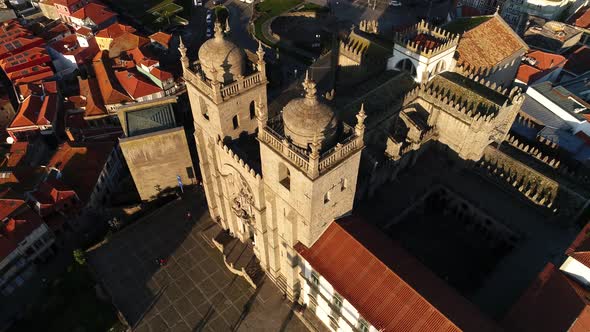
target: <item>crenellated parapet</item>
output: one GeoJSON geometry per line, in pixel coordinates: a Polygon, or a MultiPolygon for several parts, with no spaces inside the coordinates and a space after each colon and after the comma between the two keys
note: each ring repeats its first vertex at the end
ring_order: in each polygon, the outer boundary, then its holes
{"type": "Polygon", "coordinates": [[[542,206],[557,212],[555,204],[557,195],[559,190],[559,184],[553,180],[502,153],[492,148],[488,148],[485,153],[482,159],[476,163],[476,166],[492,177],[502,180],[508,185],[512,187],[535,204],[542,206]]]}
{"type": "Polygon", "coordinates": [[[423,20],[415,25],[400,32],[395,33],[394,38],[395,43],[405,48],[410,51],[421,55],[430,58],[442,53],[449,49],[456,48],[459,42],[460,36],[459,34],[454,34],[443,29],[432,25],[431,25],[423,20]]]}
{"type": "Polygon", "coordinates": [[[358,65],[363,65],[367,67],[375,66],[380,67],[385,65],[391,50],[357,33],[353,29],[346,40],[341,40],[339,44],[339,55],[348,58],[358,65]]]}
{"type": "Polygon", "coordinates": [[[218,138],[216,143],[220,150],[224,152],[231,159],[236,163],[234,164],[245,171],[240,174],[247,174],[254,180],[260,180],[262,179],[261,175],[254,170],[249,164],[242,159],[228,146],[224,144],[220,137],[218,138]]]}

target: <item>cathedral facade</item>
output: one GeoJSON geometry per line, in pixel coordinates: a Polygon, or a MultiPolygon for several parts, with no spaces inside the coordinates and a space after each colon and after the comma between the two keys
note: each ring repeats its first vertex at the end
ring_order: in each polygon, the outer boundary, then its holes
{"type": "Polygon", "coordinates": [[[282,114],[268,118],[266,89],[267,79],[263,51],[259,46],[256,62],[247,61],[244,52],[227,39],[218,23],[214,37],[203,44],[198,53],[198,61],[190,65],[185,50],[181,45],[182,62],[195,124],[195,134],[202,176],[210,214],[221,226],[243,242],[251,242],[262,267],[270,278],[283,288],[290,298],[296,296],[300,286],[294,245],[299,242],[311,246],[333,220],[352,211],[364,132],[364,113],[360,110],[356,127],[351,127],[338,121],[330,107],[322,102],[311,79],[306,78],[304,84],[305,96],[291,100],[284,108],[282,114]]]}

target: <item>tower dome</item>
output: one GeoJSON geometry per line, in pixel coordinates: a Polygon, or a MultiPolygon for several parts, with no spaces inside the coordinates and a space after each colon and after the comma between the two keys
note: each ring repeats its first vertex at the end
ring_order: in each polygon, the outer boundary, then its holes
{"type": "Polygon", "coordinates": [[[316,137],[323,142],[324,146],[330,143],[336,135],[337,131],[338,122],[330,106],[319,101],[316,95],[316,84],[306,74],[306,78],[303,84],[305,91],[305,97],[294,99],[287,103],[283,109],[283,119],[285,135],[291,139],[294,144],[300,147],[305,148],[314,141],[316,137]]]}
{"type": "Polygon", "coordinates": [[[215,22],[215,33],[214,38],[207,40],[200,48],[198,52],[198,56],[203,72],[208,79],[226,83],[236,80],[238,76],[243,75],[245,66],[245,52],[226,38],[219,22],[215,22]]]}

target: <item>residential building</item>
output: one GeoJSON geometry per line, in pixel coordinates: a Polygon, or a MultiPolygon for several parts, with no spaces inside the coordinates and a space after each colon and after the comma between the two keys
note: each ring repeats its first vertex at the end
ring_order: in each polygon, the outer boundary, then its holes
{"type": "Polygon", "coordinates": [[[16,141],[20,141],[27,140],[38,135],[56,135],[54,124],[56,124],[60,102],[57,94],[48,94],[39,96],[32,95],[26,98],[20,106],[16,115],[6,130],[11,137],[16,141]]]}
{"type": "Polygon", "coordinates": [[[590,123],[588,123],[590,115],[590,105],[580,98],[576,96],[562,86],[555,86],[550,82],[545,82],[530,86],[526,93],[527,99],[530,98],[534,105],[527,102],[523,105],[523,112],[529,114],[535,118],[541,117],[539,108],[534,106],[542,105],[542,109],[549,110],[551,115],[558,118],[561,125],[557,126],[553,123],[548,123],[551,127],[569,130],[574,134],[581,131],[590,136],[590,123]]]}
{"type": "Polygon", "coordinates": [[[162,50],[167,51],[169,47],[172,36],[166,33],[162,32],[157,32],[149,36],[151,43],[156,47],[162,50]]]}
{"type": "Polygon", "coordinates": [[[526,43],[532,48],[552,53],[562,54],[580,42],[583,32],[568,24],[556,21],[549,21],[538,18],[531,18],[523,38],[526,43]]]}
{"type": "Polygon", "coordinates": [[[572,52],[570,53],[564,66],[564,74],[561,80],[569,80],[584,74],[590,71],[590,47],[584,45],[577,48],[572,52]]]}
{"type": "Polygon", "coordinates": [[[45,17],[56,20],[56,19],[60,19],[60,16],[57,9],[56,5],[54,4],[54,0],[40,0],[38,3],[39,8],[45,17]]]}
{"type": "Polygon", "coordinates": [[[516,82],[522,83],[525,85],[530,85],[534,83],[539,83],[545,81],[549,81],[554,82],[559,77],[566,62],[566,58],[560,55],[537,50],[533,50],[525,55],[516,75],[516,82]]]}
{"type": "Polygon", "coordinates": [[[586,5],[579,8],[567,21],[567,23],[583,31],[584,34],[582,38],[581,43],[586,45],[590,45],[590,5],[586,5]]]}
{"type": "Polygon", "coordinates": [[[89,40],[82,38],[77,34],[74,35],[70,35],[59,41],[53,43],[48,46],[47,49],[52,58],[52,62],[57,72],[56,74],[60,77],[69,75],[82,68],[82,66],[94,57],[99,50],[93,37],[89,40]]]}
{"type": "Polygon", "coordinates": [[[0,292],[4,295],[10,295],[28,279],[34,274],[35,268],[34,263],[45,260],[55,252],[52,247],[55,240],[53,233],[37,214],[32,211],[22,199],[0,198],[0,292]]]}
{"type": "Polygon", "coordinates": [[[106,6],[93,2],[91,2],[84,5],[69,16],[69,21],[75,28],[84,27],[96,31],[103,29],[116,22],[116,14],[108,9],[106,6]]]}
{"type": "Polygon", "coordinates": [[[96,41],[100,50],[103,51],[109,51],[111,46],[116,39],[124,35],[128,34],[132,34],[136,31],[133,27],[119,23],[114,23],[106,28],[101,30],[96,33],[96,41]]]}
{"type": "Polygon", "coordinates": [[[61,20],[67,23],[71,22],[70,16],[75,12],[89,2],[85,0],[53,0],[53,3],[56,8],[56,11],[61,20]]]}
{"type": "Polygon", "coordinates": [[[0,60],[0,66],[7,75],[13,72],[23,70],[34,66],[45,65],[49,64],[51,62],[51,58],[45,49],[41,47],[35,47],[16,54],[6,58],[0,60]]]}

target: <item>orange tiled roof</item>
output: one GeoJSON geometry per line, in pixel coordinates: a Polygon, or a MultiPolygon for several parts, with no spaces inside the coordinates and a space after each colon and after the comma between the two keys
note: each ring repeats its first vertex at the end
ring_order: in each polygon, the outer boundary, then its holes
{"type": "Polygon", "coordinates": [[[5,225],[0,226],[0,261],[2,260],[18,247],[19,243],[35,230],[43,224],[41,218],[30,209],[22,200],[0,199],[0,214],[4,215],[6,211],[11,211],[6,215],[11,217],[5,225]]]}
{"type": "Polygon", "coordinates": [[[11,68],[18,68],[23,66],[27,66],[27,63],[43,61],[41,62],[46,63],[52,60],[44,48],[38,47],[34,47],[32,48],[18,53],[12,56],[0,60],[0,67],[2,67],[6,73],[10,73],[12,71],[11,68]]]}
{"type": "Polygon", "coordinates": [[[14,38],[9,38],[0,42],[0,56],[6,57],[17,53],[30,48],[44,44],[44,39],[30,35],[27,36],[25,36],[14,38]]]}
{"type": "Polygon", "coordinates": [[[135,70],[122,70],[115,73],[117,78],[123,87],[127,92],[133,99],[137,99],[148,95],[155,94],[162,91],[162,89],[155,85],[141,74],[135,70]]]}
{"type": "Polygon", "coordinates": [[[134,61],[137,65],[143,65],[147,67],[148,67],[159,64],[159,61],[146,56],[139,48],[135,48],[127,51],[125,52],[132,57],[134,61]]]}
{"type": "Polygon", "coordinates": [[[150,72],[153,76],[157,78],[161,81],[165,81],[169,79],[173,78],[173,76],[170,72],[162,70],[158,67],[154,67],[150,72]]]}
{"type": "Polygon", "coordinates": [[[2,163],[1,167],[12,168],[17,167],[23,159],[27,155],[28,147],[29,142],[14,142],[10,147],[9,153],[4,156],[4,160],[2,163]]]}
{"type": "Polygon", "coordinates": [[[8,73],[7,76],[11,81],[15,81],[21,78],[29,76],[36,76],[40,74],[48,72],[52,74],[53,74],[53,72],[52,68],[47,65],[43,64],[38,64],[40,65],[34,65],[34,66],[15,71],[8,73]]]}
{"type": "Polygon", "coordinates": [[[31,95],[40,95],[44,93],[48,93],[55,94],[57,93],[57,81],[46,81],[40,82],[31,83],[17,84],[16,87],[20,95],[21,95],[25,98],[31,95]]]}
{"type": "Polygon", "coordinates": [[[484,68],[490,68],[516,53],[528,49],[527,45],[508,25],[499,15],[493,15],[490,19],[467,31],[461,37],[457,49],[459,56],[458,63],[464,62],[472,66],[484,68]]]}
{"type": "Polygon", "coordinates": [[[153,34],[148,37],[154,42],[156,42],[165,47],[168,48],[170,41],[172,37],[170,34],[168,34],[161,32],[157,32],[153,34]]]}
{"type": "Polygon", "coordinates": [[[93,67],[100,92],[102,97],[102,101],[105,105],[123,103],[132,101],[132,100],[121,87],[109,65],[109,69],[108,72],[104,61],[108,61],[108,59],[93,61],[93,67]]]}
{"type": "Polygon", "coordinates": [[[590,71],[590,47],[583,45],[577,49],[568,57],[567,61],[564,66],[564,69],[568,71],[577,75],[580,75],[586,72],[590,71]]]}
{"type": "Polygon", "coordinates": [[[47,167],[54,167],[60,170],[62,174],[61,181],[72,188],[83,202],[87,202],[90,197],[93,190],[115,144],[114,142],[98,142],[78,144],[66,142],[59,147],[49,162],[47,167]]]}
{"type": "Polygon", "coordinates": [[[57,114],[57,103],[58,99],[56,94],[48,94],[47,96],[43,97],[32,95],[26,98],[20,106],[17,114],[9,127],[14,128],[32,126],[36,126],[51,125],[57,114]]]}
{"type": "Polygon", "coordinates": [[[150,40],[146,38],[132,33],[127,32],[114,39],[109,48],[108,56],[112,58],[120,56],[123,52],[142,47],[150,42],[150,40]]]}
{"type": "Polygon", "coordinates": [[[581,28],[590,29],[590,6],[585,6],[581,8],[572,16],[572,17],[569,21],[569,23],[573,25],[581,28]]]}
{"type": "Polygon", "coordinates": [[[360,315],[378,330],[389,331],[494,331],[498,328],[490,321],[481,315],[476,308],[428,270],[417,260],[371,225],[351,216],[332,223],[309,249],[299,242],[295,247],[296,251],[347,300],[359,311],[360,315]]]}
{"type": "Polygon", "coordinates": [[[79,77],[80,96],[84,101],[84,110],[85,108],[84,116],[87,117],[107,115],[108,113],[103,103],[100,95],[100,91],[97,80],[93,78],[83,79],[79,77]]]}
{"type": "Polygon", "coordinates": [[[527,84],[531,83],[539,77],[541,73],[541,70],[527,64],[521,64],[517,72],[516,79],[527,84]]]}
{"type": "Polygon", "coordinates": [[[590,268],[590,223],[588,223],[578,234],[570,246],[566,251],[566,254],[575,259],[584,265],[590,268]]]}
{"type": "Polygon", "coordinates": [[[82,20],[89,19],[95,24],[99,25],[112,18],[116,16],[116,14],[112,12],[105,6],[94,2],[90,2],[71,14],[71,16],[82,20]]]}
{"type": "Polygon", "coordinates": [[[54,75],[55,74],[51,71],[46,71],[48,72],[43,72],[38,74],[27,76],[20,78],[13,82],[14,85],[19,85],[33,83],[39,83],[46,79],[51,79],[54,75]]]}
{"type": "Polygon", "coordinates": [[[511,309],[504,319],[504,327],[510,331],[530,332],[547,331],[570,331],[575,332],[590,331],[590,308],[588,304],[590,293],[564,274],[550,262],[531,284],[524,294],[511,309]]]}
{"type": "Polygon", "coordinates": [[[106,28],[101,30],[97,32],[96,37],[107,38],[116,38],[127,32],[129,33],[133,33],[136,31],[133,27],[126,25],[118,23],[115,23],[106,28]]]}

